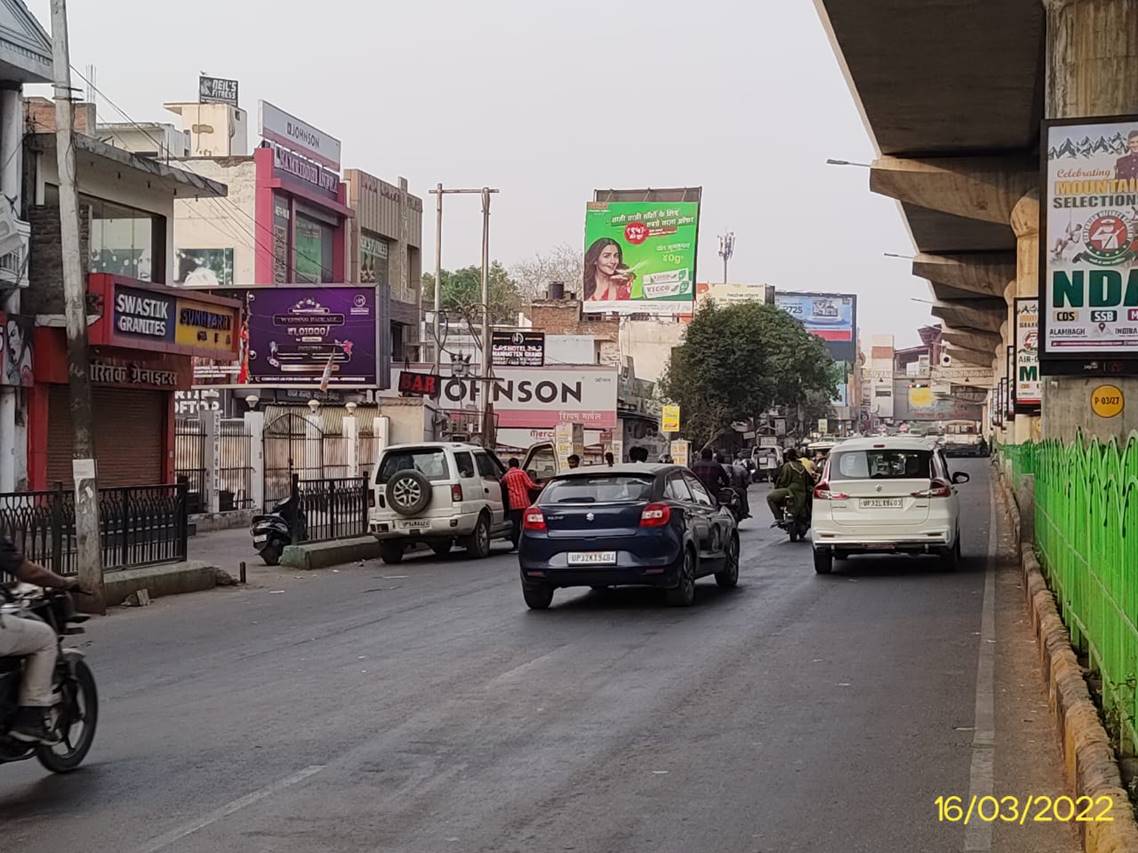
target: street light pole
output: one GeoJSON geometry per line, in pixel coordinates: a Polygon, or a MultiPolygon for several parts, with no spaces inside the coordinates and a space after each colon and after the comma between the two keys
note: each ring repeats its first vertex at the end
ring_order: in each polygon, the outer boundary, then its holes
{"type": "Polygon", "coordinates": [[[490,396],[493,370],[491,352],[491,325],[489,279],[489,233],[491,189],[484,186],[481,191],[483,220],[482,243],[481,291],[482,301],[482,338],[483,372],[485,377],[484,390],[482,397],[482,433],[484,446],[490,446],[487,442],[492,435],[491,423],[493,412],[490,396]]]}
{"type": "Polygon", "coordinates": [[[436,241],[435,252],[435,273],[433,307],[433,374],[439,375],[441,367],[441,334],[440,330],[442,251],[443,197],[444,193],[443,184],[439,182],[435,191],[437,195],[436,241]]]}
{"type": "Polygon", "coordinates": [[[105,603],[94,443],[92,398],[89,371],[86,296],[80,258],[79,207],[76,180],[76,162],[72,126],[72,97],[66,7],[66,0],[51,0],[56,137],[61,235],[60,239],[69,369],[70,406],[73,434],[73,478],[74,482],[78,572],[80,580],[93,597],[84,605],[99,613],[105,612],[105,603]]]}

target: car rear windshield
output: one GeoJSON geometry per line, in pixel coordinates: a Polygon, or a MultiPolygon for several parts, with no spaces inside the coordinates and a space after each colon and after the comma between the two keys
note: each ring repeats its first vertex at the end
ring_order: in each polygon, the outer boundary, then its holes
{"type": "Polygon", "coordinates": [[[615,503],[645,501],[650,497],[652,479],[630,475],[598,475],[593,476],[566,478],[552,481],[543,492],[540,499],[541,505],[585,503],[615,503]]]}
{"type": "Polygon", "coordinates": [[[400,472],[407,470],[416,470],[433,482],[448,480],[450,476],[445,453],[441,448],[423,448],[419,449],[394,450],[385,455],[376,478],[377,484],[386,484],[391,477],[400,472]]]}
{"type": "Polygon", "coordinates": [[[932,452],[926,450],[904,449],[872,449],[854,451],[834,452],[830,462],[830,481],[844,480],[931,479],[932,452]]]}

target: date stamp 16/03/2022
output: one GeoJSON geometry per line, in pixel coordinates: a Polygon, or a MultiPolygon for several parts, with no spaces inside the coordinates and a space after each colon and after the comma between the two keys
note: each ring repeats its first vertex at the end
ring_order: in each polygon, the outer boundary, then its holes
{"type": "Polygon", "coordinates": [[[934,800],[938,822],[968,824],[975,823],[1001,823],[1014,824],[1067,822],[1084,823],[1113,821],[1112,810],[1115,802],[1109,797],[1029,795],[996,797],[991,795],[963,797],[956,795],[942,796],[934,800]]]}

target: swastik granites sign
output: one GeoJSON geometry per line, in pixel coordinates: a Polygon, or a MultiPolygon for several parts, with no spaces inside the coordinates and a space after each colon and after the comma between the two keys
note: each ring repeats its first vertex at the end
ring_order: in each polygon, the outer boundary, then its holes
{"type": "Polygon", "coordinates": [[[1045,123],[1045,143],[1043,153],[1044,206],[1041,251],[1040,359],[1138,358],[1138,117],[1116,117],[1096,120],[1068,120],[1045,123]]]}

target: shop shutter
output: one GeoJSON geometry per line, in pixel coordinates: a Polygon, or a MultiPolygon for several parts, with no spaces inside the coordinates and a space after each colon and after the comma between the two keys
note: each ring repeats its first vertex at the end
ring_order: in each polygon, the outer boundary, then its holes
{"type": "MultiPolygon", "coordinates": [[[[160,484],[165,479],[162,451],[168,401],[167,392],[116,388],[94,388],[93,393],[97,468],[100,487],[160,484]]],[[[49,403],[48,483],[62,482],[69,486],[72,482],[71,469],[73,433],[69,407],[69,389],[65,386],[53,386],[49,403]]]]}

